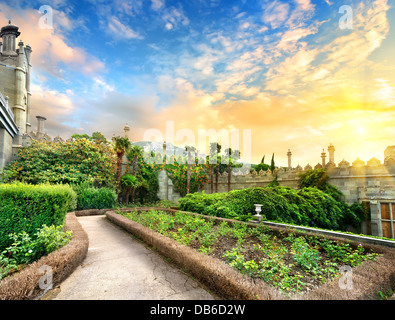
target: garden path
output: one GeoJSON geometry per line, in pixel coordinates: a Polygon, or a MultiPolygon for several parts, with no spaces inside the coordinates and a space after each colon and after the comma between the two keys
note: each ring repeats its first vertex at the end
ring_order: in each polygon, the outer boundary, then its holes
{"type": "Polygon", "coordinates": [[[212,300],[216,298],[204,289],[200,284],[185,273],[172,265],[164,258],[144,245],[141,241],[134,238],[128,233],[108,221],[104,215],[97,216],[77,217],[89,238],[89,247],[87,257],[83,262],[59,287],[52,290],[51,299],[56,300],[173,300],[212,300]]]}

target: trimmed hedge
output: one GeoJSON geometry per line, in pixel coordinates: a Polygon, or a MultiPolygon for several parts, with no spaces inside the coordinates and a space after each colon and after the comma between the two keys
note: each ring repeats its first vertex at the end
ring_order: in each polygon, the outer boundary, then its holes
{"type": "Polygon", "coordinates": [[[73,189],[77,194],[77,210],[96,209],[109,209],[114,207],[116,203],[117,197],[115,190],[107,188],[98,188],[90,186],[86,184],[82,184],[80,185],[74,185],[73,189]]]}
{"type": "Polygon", "coordinates": [[[8,236],[11,233],[17,233],[24,231],[30,235],[34,235],[39,227],[40,229],[44,224],[48,226],[54,225],[56,226],[64,224],[65,215],[69,211],[75,209],[76,203],[76,194],[69,185],[32,185],[20,183],[14,183],[12,184],[0,184],[0,250],[2,250],[10,245],[12,241],[8,236]]]}
{"type": "Polygon", "coordinates": [[[286,187],[281,187],[265,188],[256,187],[240,190],[233,190],[227,193],[213,194],[198,193],[190,194],[179,200],[181,210],[194,212],[208,215],[241,220],[246,221],[252,218],[255,213],[255,208],[254,204],[262,204],[262,210],[261,214],[267,220],[299,225],[309,226],[327,229],[338,230],[345,230],[348,224],[358,225],[360,221],[357,217],[344,202],[336,200],[331,196],[324,192],[316,188],[304,188],[300,190],[296,190],[286,187]]]}

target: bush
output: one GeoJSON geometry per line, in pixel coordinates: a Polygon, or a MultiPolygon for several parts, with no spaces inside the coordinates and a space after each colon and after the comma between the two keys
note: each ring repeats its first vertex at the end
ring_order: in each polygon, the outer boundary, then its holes
{"type": "Polygon", "coordinates": [[[200,193],[190,194],[179,200],[181,210],[190,211],[203,214],[246,221],[250,219],[256,214],[254,204],[262,204],[261,213],[265,219],[272,221],[336,230],[345,230],[347,226],[350,222],[358,223],[358,219],[344,202],[338,201],[331,196],[316,188],[304,188],[300,190],[296,190],[286,187],[278,187],[264,188],[256,187],[240,190],[234,190],[227,193],[217,194],[208,194],[200,193]]]}
{"type": "Polygon", "coordinates": [[[61,225],[56,227],[53,225],[49,227],[43,224],[43,227],[37,230],[37,233],[33,236],[31,236],[24,231],[17,234],[15,233],[9,235],[10,240],[12,240],[12,245],[8,247],[2,252],[0,254],[0,279],[8,275],[10,272],[18,270],[18,265],[25,264],[29,264],[50,253],[66,245],[71,240],[71,231],[63,232],[63,226],[61,225]]]}
{"type": "Polygon", "coordinates": [[[64,184],[79,184],[85,182],[95,183],[95,186],[115,187],[116,158],[114,151],[110,145],[85,139],[77,139],[73,141],[57,142],[33,141],[31,145],[19,149],[16,160],[7,165],[0,176],[2,181],[6,183],[13,181],[19,181],[33,184],[48,183],[55,184],[59,183],[64,184]]]}
{"type": "Polygon", "coordinates": [[[63,224],[66,213],[71,210],[74,210],[76,206],[76,194],[69,185],[31,185],[19,183],[11,184],[0,184],[0,251],[12,244],[12,240],[7,236],[12,233],[19,233],[24,231],[30,236],[39,228],[45,225],[49,226],[53,225],[57,226],[63,224]]]}
{"type": "Polygon", "coordinates": [[[91,186],[86,183],[78,185],[74,185],[73,188],[77,195],[77,210],[94,209],[107,209],[114,208],[116,204],[117,196],[115,190],[108,188],[98,188],[91,186]]]}

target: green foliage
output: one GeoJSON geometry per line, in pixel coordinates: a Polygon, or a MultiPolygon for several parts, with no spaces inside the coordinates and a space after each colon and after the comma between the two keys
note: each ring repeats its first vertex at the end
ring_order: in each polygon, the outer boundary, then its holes
{"type": "Polygon", "coordinates": [[[181,210],[189,211],[204,214],[246,221],[252,218],[255,213],[255,208],[254,204],[262,204],[262,210],[261,214],[267,220],[299,225],[303,225],[335,230],[344,230],[350,221],[357,221],[357,219],[351,210],[348,209],[347,205],[334,199],[334,198],[322,191],[316,188],[305,188],[300,190],[296,190],[286,187],[280,187],[264,188],[256,187],[240,190],[233,190],[227,193],[212,194],[198,193],[187,195],[179,200],[181,210]]]}
{"type": "Polygon", "coordinates": [[[324,169],[321,168],[317,169],[312,169],[307,171],[307,172],[299,174],[300,179],[299,182],[301,188],[312,187],[316,187],[320,189],[320,190],[324,190],[327,184],[328,184],[329,176],[328,172],[324,169]]]}
{"type": "Polygon", "coordinates": [[[156,165],[150,164],[144,161],[144,157],[139,157],[138,162],[139,174],[145,182],[141,187],[136,190],[136,194],[135,196],[137,201],[142,204],[145,203],[153,203],[159,200],[157,195],[159,190],[159,182],[158,177],[159,171],[161,167],[156,165]]]}
{"type": "Polygon", "coordinates": [[[254,170],[259,173],[261,170],[266,171],[270,169],[270,165],[263,163],[259,163],[261,164],[255,165],[251,168],[251,173],[254,170]]]}
{"type": "Polygon", "coordinates": [[[94,209],[107,209],[114,208],[116,204],[116,194],[114,190],[109,188],[98,188],[94,187],[87,183],[83,183],[81,184],[72,186],[77,195],[77,210],[94,209]]]}
{"type": "MultiPolygon", "coordinates": [[[[173,164],[165,164],[165,169],[169,174],[169,176],[173,183],[175,190],[179,192],[181,196],[185,196],[187,191],[187,175],[188,165],[182,163],[187,163],[187,161],[178,161],[174,159],[173,164]]],[[[195,158],[195,162],[191,165],[190,172],[190,194],[201,190],[209,180],[209,174],[208,165],[204,164],[198,164],[197,158],[195,158]]]]}
{"type": "Polygon", "coordinates": [[[10,246],[4,249],[0,254],[0,280],[13,271],[17,271],[19,265],[29,264],[50,253],[66,245],[71,240],[71,231],[63,232],[63,225],[55,226],[49,226],[43,225],[43,227],[38,229],[34,235],[30,235],[24,231],[17,233],[13,233],[9,235],[9,240],[12,242],[10,246]]]}
{"type": "Polygon", "coordinates": [[[113,187],[115,184],[115,176],[116,160],[114,152],[110,146],[106,144],[96,142],[96,140],[88,140],[84,138],[80,138],[71,141],[61,142],[57,142],[33,141],[31,145],[20,149],[18,152],[17,160],[9,164],[4,170],[1,176],[3,182],[20,181],[33,184],[48,183],[54,184],[58,183],[67,184],[79,184],[83,182],[88,182],[98,186],[113,187]]]}
{"type": "Polygon", "coordinates": [[[295,262],[299,264],[302,268],[306,270],[310,270],[318,267],[318,263],[320,259],[319,251],[316,249],[308,245],[303,237],[299,237],[294,240],[292,244],[292,253],[294,254],[294,258],[295,262]]]}
{"type": "Polygon", "coordinates": [[[274,153],[273,153],[271,161],[270,169],[273,173],[275,169],[276,168],[275,165],[274,157],[274,153]]]}
{"type": "Polygon", "coordinates": [[[322,283],[339,275],[339,266],[346,264],[356,267],[366,260],[375,260],[378,254],[373,252],[366,252],[362,245],[353,249],[346,243],[333,241],[321,236],[307,235],[303,237],[298,237],[290,230],[287,236],[273,234],[272,230],[265,226],[251,227],[244,223],[235,222],[231,225],[224,221],[215,223],[211,219],[207,221],[197,216],[180,212],[174,214],[153,210],[142,212],[134,211],[127,213],[120,213],[128,218],[171,238],[182,244],[198,248],[198,251],[204,254],[210,254],[214,251],[215,256],[220,255],[228,264],[244,274],[256,278],[260,278],[286,293],[299,291],[313,279],[322,283]],[[233,242],[230,238],[237,239],[236,244],[229,250],[224,249],[223,244],[233,242]],[[307,274],[307,282],[303,280],[307,274]],[[246,259],[247,253],[250,258],[246,259]]]}
{"type": "Polygon", "coordinates": [[[19,183],[5,184],[0,185],[0,251],[10,245],[12,241],[7,237],[11,233],[18,233],[24,230],[28,235],[32,235],[36,230],[44,225],[53,225],[57,226],[63,224],[66,213],[75,209],[77,195],[69,185],[31,185],[19,183]]]}

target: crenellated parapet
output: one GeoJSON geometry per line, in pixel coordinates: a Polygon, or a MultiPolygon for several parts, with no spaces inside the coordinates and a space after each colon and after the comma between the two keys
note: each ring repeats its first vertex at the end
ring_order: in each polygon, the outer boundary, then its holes
{"type": "MultiPolygon", "coordinates": [[[[352,203],[358,201],[372,195],[381,194],[393,194],[392,189],[395,189],[395,147],[388,147],[386,150],[384,163],[374,157],[365,162],[358,157],[351,163],[343,159],[337,164],[330,161],[323,166],[324,161],[314,166],[315,169],[322,168],[326,170],[330,177],[329,182],[339,188],[345,196],[347,202],[352,203]]],[[[308,163],[304,168],[298,164],[295,168],[286,168],[282,167],[274,170],[258,171],[252,170],[246,174],[240,174],[240,169],[232,170],[231,189],[243,189],[251,187],[265,187],[276,178],[280,186],[287,186],[293,188],[299,188],[299,184],[300,174],[305,173],[314,168],[308,163]]],[[[226,192],[228,184],[228,173],[224,172],[218,176],[218,192],[226,192]]],[[[330,146],[330,160],[334,159],[334,147],[330,146]]],[[[204,188],[207,193],[211,192],[209,184],[204,188]]]]}

